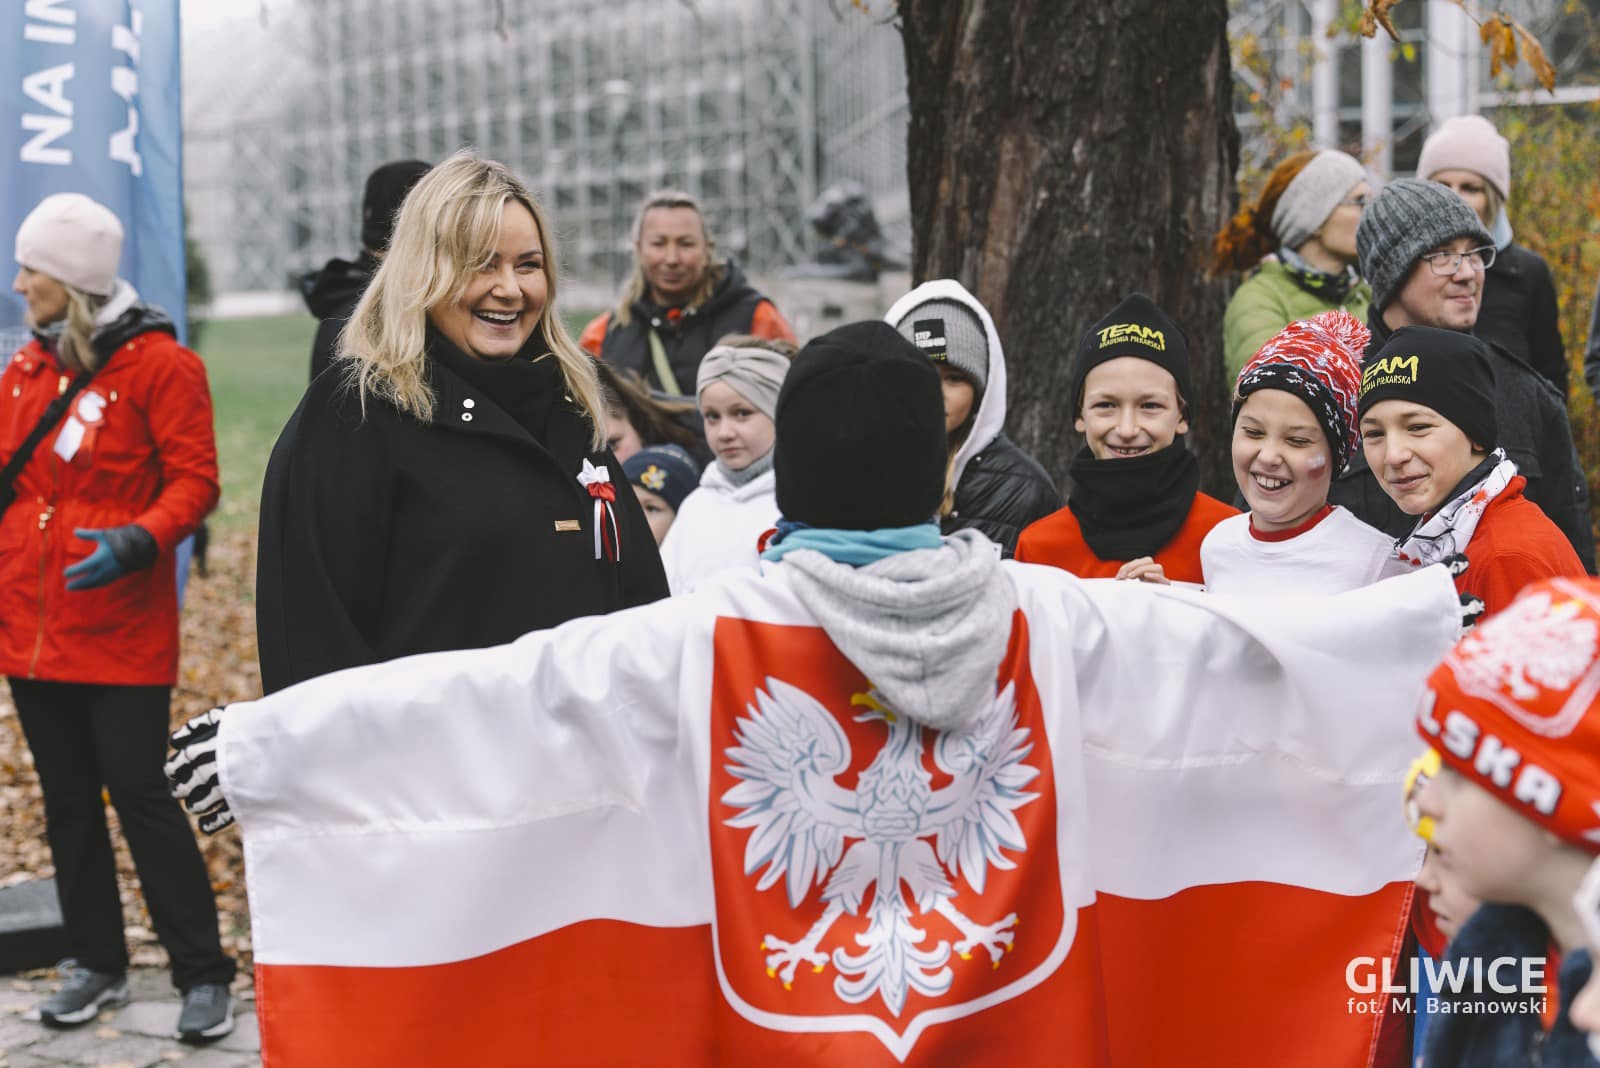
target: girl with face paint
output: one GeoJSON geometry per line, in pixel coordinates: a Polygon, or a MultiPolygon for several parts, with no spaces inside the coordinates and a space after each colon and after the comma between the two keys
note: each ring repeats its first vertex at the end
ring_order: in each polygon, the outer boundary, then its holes
{"type": "Polygon", "coordinates": [[[1366,327],[1344,311],[1330,311],[1286,327],[1266,343],[1245,366],[1238,379],[1233,407],[1232,457],[1234,474],[1250,512],[1217,524],[1201,546],[1201,563],[1208,590],[1237,594],[1331,594],[1363,586],[1406,569],[1394,559],[1391,540],[1343,508],[1328,504],[1329,484],[1354,452],[1356,400],[1360,382],[1359,357],[1369,337],[1366,327]]]}

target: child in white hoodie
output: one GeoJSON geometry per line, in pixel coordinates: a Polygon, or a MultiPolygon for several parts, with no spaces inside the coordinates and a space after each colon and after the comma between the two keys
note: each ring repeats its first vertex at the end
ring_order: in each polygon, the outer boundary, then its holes
{"type": "Polygon", "coordinates": [[[697,376],[697,397],[708,443],[716,459],[702,473],[699,485],[684,501],[660,550],[672,594],[686,593],[710,574],[732,568],[758,569],[762,536],[775,527],[779,516],[772,465],[772,450],[775,438],[774,412],[779,389],[787,372],[793,347],[762,338],[726,338],[703,357],[697,376]]]}

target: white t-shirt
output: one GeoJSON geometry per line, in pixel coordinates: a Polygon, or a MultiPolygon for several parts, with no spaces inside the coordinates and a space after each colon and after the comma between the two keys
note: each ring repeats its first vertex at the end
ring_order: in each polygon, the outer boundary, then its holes
{"type": "Polygon", "coordinates": [[[660,550],[671,593],[688,593],[707,576],[733,567],[759,571],[758,542],[762,534],[776,526],[780,514],[775,497],[775,475],[770,469],[740,486],[733,486],[719,466],[714,462],[707,466],[698,487],[684,499],[660,550]]]}
{"type": "Polygon", "coordinates": [[[1341,506],[1335,506],[1331,512],[1309,529],[1284,540],[1262,540],[1251,532],[1248,513],[1230,517],[1214,526],[1201,544],[1200,556],[1206,589],[1214,593],[1263,596],[1316,594],[1325,595],[1348,591],[1412,569],[1393,558],[1393,539],[1365,523],[1341,506]]]}

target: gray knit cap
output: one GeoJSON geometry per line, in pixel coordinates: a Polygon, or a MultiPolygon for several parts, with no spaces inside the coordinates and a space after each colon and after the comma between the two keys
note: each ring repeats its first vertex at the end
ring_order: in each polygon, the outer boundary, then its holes
{"type": "Polygon", "coordinates": [[[983,324],[970,307],[953,300],[935,299],[914,306],[895,326],[898,332],[909,340],[925,355],[936,363],[947,363],[972,379],[980,396],[984,390],[988,379],[989,347],[983,324]]]}
{"type": "Polygon", "coordinates": [[[1368,178],[1366,169],[1353,157],[1341,151],[1325,150],[1317,154],[1291,181],[1280,196],[1271,219],[1272,230],[1282,246],[1295,251],[1314,235],[1350,191],[1368,178]]]}
{"type": "Polygon", "coordinates": [[[1457,238],[1468,237],[1479,245],[1493,245],[1492,238],[1472,209],[1454,191],[1439,183],[1414,179],[1400,179],[1387,184],[1363,211],[1357,230],[1357,247],[1360,272],[1373,289],[1372,307],[1379,313],[1390,303],[1421,256],[1457,238]]]}

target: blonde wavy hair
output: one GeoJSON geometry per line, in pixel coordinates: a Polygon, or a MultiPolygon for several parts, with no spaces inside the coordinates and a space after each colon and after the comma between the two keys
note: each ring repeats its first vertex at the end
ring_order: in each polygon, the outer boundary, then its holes
{"type": "Polygon", "coordinates": [[[423,422],[431,419],[436,398],[428,382],[426,340],[428,310],[459,300],[479,268],[491,258],[497,244],[505,205],[513,200],[530,210],[544,253],[547,301],[536,330],[561,369],[568,392],[590,420],[593,449],[604,446],[604,406],[592,359],[577,347],[556,311],[558,287],[557,258],[546,217],[528,189],[502,164],[462,150],[436,166],[419,181],[401,205],[388,251],[339,338],[339,356],[346,364],[349,381],[359,390],[363,411],[370,396],[379,398],[423,422]]]}
{"type": "Polygon", "coordinates": [[[621,290],[611,319],[616,326],[628,326],[632,319],[632,305],[647,293],[648,284],[637,254],[646,214],[651,210],[659,208],[686,208],[694,211],[699,218],[707,257],[706,270],[699,286],[686,306],[686,311],[697,308],[710,298],[725,266],[725,261],[716,257],[716,242],[699,201],[692,194],[676,189],[663,189],[650,193],[641,204],[633,221],[631,237],[635,252],[632,270],[621,290]]]}
{"type": "Polygon", "coordinates": [[[90,294],[58,280],[68,299],[59,348],[62,360],[72,371],[81,372],[97,369],[100,359],[92,344],[92,338],[97,326],[96,318],[99,312],[109,301],[109,297],[90,294]]]}

